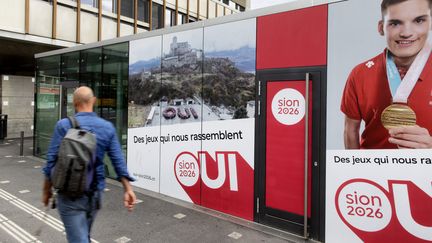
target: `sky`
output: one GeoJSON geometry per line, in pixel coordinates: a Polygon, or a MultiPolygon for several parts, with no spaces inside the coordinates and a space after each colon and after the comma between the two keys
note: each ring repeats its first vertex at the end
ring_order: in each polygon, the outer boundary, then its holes
{"type": "Polygon", "coordinates": [[[251,9],[254,9],[266,7],[279,4],[291,2],[296,1],[294,0],[251,0],[251,9]]]}

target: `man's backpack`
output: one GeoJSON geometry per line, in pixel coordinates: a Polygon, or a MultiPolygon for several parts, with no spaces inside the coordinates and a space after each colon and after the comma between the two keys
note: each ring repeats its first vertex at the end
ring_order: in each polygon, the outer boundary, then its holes
{"type": "Polygon", "coordinates": [[[56,163],[53,169],[51,180],[54,188],[61,194],[74,198],[80,197],[87,191],[91,191],[92,183],[95,172],[95,166],[94,166],[96,155],[96,136],[91,132],[81,129],[78,122],[74,116],[68,118],[72,125],[61,142],[56,163]]]}

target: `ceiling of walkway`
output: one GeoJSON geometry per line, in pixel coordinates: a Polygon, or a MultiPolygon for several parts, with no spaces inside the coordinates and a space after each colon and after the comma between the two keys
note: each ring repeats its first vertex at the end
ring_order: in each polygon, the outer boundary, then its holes
{"type": "Polygon", "coordinates": [[[30,42],[11,39],[0,38],[0,75],[6,74],[11,75],[34,76],[35,67],[35,63],[34,54],[44,52],[61,48],[61,47],[47,45],[30,42]]]}

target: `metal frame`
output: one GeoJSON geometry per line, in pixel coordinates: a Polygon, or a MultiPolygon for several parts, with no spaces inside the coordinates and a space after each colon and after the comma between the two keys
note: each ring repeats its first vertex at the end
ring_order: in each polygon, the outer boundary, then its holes
{"type": "MultiPolygon", "coordinates": [[[[255,198],[254,202],[255,210],[254,221],[265,224],[269,224],[289,231],[305,238],[311,238],[320,240],[324,240],[325,214],[325,210],[324,203],[319,203],[325,201],[325,165],[326,135],[325,131],[326,123],[326,77],[327,75],[325,66],[318,66],[314,67],[290,68],[281,69],[257,70],[257,96],[255,136],[255,186],[255,198]],[[312,169],[311,174],[312,178],[311,193],[313,199],[311,201],[311,218],[307,218],[307,213],[302,216],[265,207],[265,169],[264,164],[265,158],[265,139],[266,129],[265,125],[266,109],[266,80],[304,80],[306,73],[309,73],[309,78],[313,83],[312,91],[313,97],[312,110],[313,119],[312,130],[312,169]],[[271,215],[277,215],[283,218],[288,218],[292,221],[285,221],[271,215]]],[[[307,212],[307,183],[306,181],[305,194],[305,212],[307,212]]],[[[306,140],[305,146],[309,142],[306,140]]],[[[304,172],[309,173],[306,169],[304,172]]]]}
{"type": "Polygon", "coordinates": [[[305,78],[305,131],[305,135],[304,154],[305,158],[304,163],[304,214],[303,229],[304,227],[303,233],[303,237],[307,239],[308,237],[308,219],[307,215],[308,209],[308,168],[309,143],[309,109],[309,89],[310,73],[306,73],[305,78]]]}
{"type": "Polygon", "coordinates": [[[57,35],[56,33],[57,23],[57,0],[53,0],[52,3],[53,8],[52,11],[52,39],[56,39],[57,35]]]}
{"type": "Polygon", "coordinates": [[[29,23],[30,9],[30,5],[29,1],[31,0],[25,0],[25,34],[29,34],[29,23]]]}
{"type": "Polygon", "coordinates": [[[76,43],[80,43],[80,39],[81,25],[81,0],[77,0],[76,2],[77,6],[76,12],[77,10],[76,19],[76,43]]]}
{"type": "Polygon", "coordinates": [[[67,105],[67,96],[65,96],[65,92],[66,90],[71,88],[75,88],[79,86],[79,81],[61,81],[59,84],[61,85],[60,100],[60,110],[59,119],[66,117],[67,113],[65,102],[67,105]]]}

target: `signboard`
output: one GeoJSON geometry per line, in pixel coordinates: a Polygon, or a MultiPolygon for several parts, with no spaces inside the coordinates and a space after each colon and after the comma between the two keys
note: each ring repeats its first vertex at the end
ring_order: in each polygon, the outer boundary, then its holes
{"type": "Polygon", "coordinates": [[[431,150],[328,150],[327,154],[326,205],[326,242],[432,242],[432,179],[431,174],[424,171],[432,171],[432,165],[431,150]]]}

